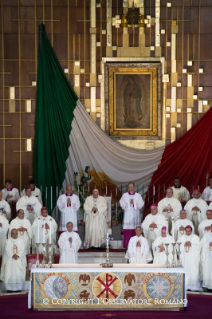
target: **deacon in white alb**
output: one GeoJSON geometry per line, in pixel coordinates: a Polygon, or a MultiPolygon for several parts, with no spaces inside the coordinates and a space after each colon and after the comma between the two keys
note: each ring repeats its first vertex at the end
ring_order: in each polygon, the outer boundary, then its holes
{"type": "Polygon", "coordinates": [[[186,271],[187,275],[187,285],[186,290],[202,290],[200,284],[199,270],[200,260],[200,239],[197,235],[193,234],[193,230],[191,226],[187,225],[185,229],[185,235],[183,235],[179,238],[178,242],[181,243],[180,247],[182,264],[186,271]]]}
{"type": "Polygon", "coordinates": [[[179,200],[181,202],[186,202],[190,199],[190,195],[189,192],[186,187],[185,187],[181,185],[181,181],[179,177],[175,177],[174,182],[174,186],[170,187],[173,189],[173,196],[179,200]]]}
{"type": "Polygon", "coordinates": [[[198,189],[195,189],[193,193],[193,198],[187,202],[187,203],[184,208],[186,210],[187,214],[187,218],[191,220],[193,223],[195,228],[194,230],[195,234],[198,234],[198,227],[201,222],[206,219],[206,212],[208,208],[208,206],[206,202],[201,198],[201,195],[198,189]]]}
{"type": "Polygon", "coordinates": [[[18,232],[15,228],[11,232],[11,238],[7,239],[3,256],[1,270],[1,274],[0,278],[5,284],[7,290],[17,291],[22,290],[26,275],[26,259],[25,244],[23,240],[18,237],[18,232]]]}
{"type": "Polygon", "coordinates": [[[209,182],[209,186],[207,186],[204,190],[202,194],[202,199],[206,201],[212,202],[212,177],[210,177],[209,182]]]}
{"type": "Polygon", "coordinates": [[[158,205],[158,212],[164,215],[167,220],[168,218],[168,226],[170,231],[172,226],[171,221],[172,223],[172,218],[173,218],[175,222],[177,220],[177,216],[179,216],[180,212],[180,211],[182,208],[182,206],[179,200],[173,197],[173,189],[171,188],[167,188],[166,191],[166,197],[159,202],[158,205]]]}
{"type": "Polygon", "coordinates": [[[185,234],[185,228],[188,224],[189,225],[193,228],[194,226],[192,222],[188,219],[186,215],[186,212],[183,208],[180,212],[180,218],[177,219],[172,225],[172,229],[171,233],[174,238],[176,242],[178,242],[178,238],[183,235],[185,234]]]}
{"type": "Polygon", "coordinates": [[[172,243],[175,243],[174,238],[168,234],[167,229],[167,227],[162,227],[161,231],[161,235],[156,238],[152,245],[153,255],[154,253],[154,258],[153,263],[156,264],[165,264],[166,262],[167,257],[166,256],[166,248],[165,244],[169,244],[168,247],[168,253],[169,251],[168,259],[170,264],[172,263],[173,257],[173,253],[172,255],[173,250],[173,246],[172,243]]]}
{"type": "Polygon", "coordinates": [[[156,204],[152,204],[150,207],[150,214],[147,215],[144,220],[142,224],[144,236],[148,241],[150,248],[152,248],[152,244],[156,238],[157,237],[161,234],[161,230],[163,226],[166,226],[166,221],[165,217],[161,214],[158,213],[157,206],[156,204]]]}
{"type": "Polygon", "coordinates": [[[85,227],[85,242],[87,246],[87,248],[92,247],[97,247],[95,248],[101,247],[102,243],[102,239],[105,238],[106,232],[106,225],[107,207],[107,203],[104,197],[100,196],[99,197],[99,192],[96,188],[95,190],[93,190],[92,196],[87,197],[85,202],[84,205],[85,217],[84,215],[85,227]]]}
{"type": "Polygon", "coordinates": [[[9,227],[9,223],[7,219],[0,213],[0,254],[2,257],[4,249],[7,236],[7,234],[9,227]]]}
{"type": "MultiPolygon", "coordinates": [[[[41,205],[43,205],[42,199],[42,195],[40,189],[36,187],[35,182],[34,180],[30,180],[29,183],[29,185],[31,189],[31,195],[37,198],[41,205]]],[[[24,196],[25,196],[25,188],[24,188],[21,193],[21,197],[24,196]]]]}
{"type": "Polygon", "coordinates": [[[198,229],[199,237],[202,238],[206,232],[210,232],[212,228],[212,210],[208,209],[206,213],[206,219],[201,222],[198,227],[198,229]]]}
{"type": "MultiPolygon", "coordinates": [[[[57,224],[55,220],[50,216],[48,214],[48,208],[46,207],[42,207],[41,212],[41,216],[38,216],[34,221],[32,225],[33,236],[32,245],[32,252],[36,254],[37,250],[36,243],[55,244],[56,242],[56,238],[57,224]]],[[[39,252],[42,253],[43,246],[41,244],[39,247],[39,252]]]]}
{"type": "Polygon", "coordinates": [[[212,228],[208,231],[206,232],[201,240],[200,245],[201,243],[201,273],[202,287],[212,290],[212,228]]]}
{"type": "Polygon", "coordinates": [[[123,239],[123,244],[124,248],[127,248],[128,246],[129,241],[132,236],[134,236],[134,231],[136,227],[141,225],[141,213],[140,211],[144,204],[143,200],[140,194],[135,192],[135,186],[132,182],[128,184],[128,192],[123,194],[123,195],[120,200],[120,204],[123,210],[124,210],[123,229],[124,233],[123,234],[124,238],[123,239]]]}
{"type": "Polygon", "coordinates": [[[18,238],[20,238],[24,241],[26,250],[26,254],[30,254],[32,252],[30,252],[32,237],[32,229],[30,221],[26,218],[24,216],[24,211],[21,209],[17,211],[17,217],[11,221],[9,229],[8,238],[11,238],[11,233],[12,229],[16,229],[18,232],[18,238]]]}
{"type": "Polygon", "coordinates": [[[41,209],[42,207],[40,203],[37,198],[31,195],[31,190],[30,186],[27,186],[25,189],[25,196],[21,197],[18,201],[16,205],[16,208],[17,210],[22,209],[24,212],[25,218],[26,218],[30,221],[31,225],[36,217],[41,215],[41,209]]]}
{"type": "Polygon", "coordinates": [[[62,264],[71,264],[78,263],[78,258],[77,253],[81,246],[81,240],[78,234],[79,233],[74,232],[73,229],[73,223],[68,221],[67,226],[67,231],[62,233],[59,238],[58,243],[60,250],[60,259],[59,263],[62,264]]]}
{"type": "Polygon", "coordinates": [[[3,197],[2,191],[0,191],[0,214],[2,214],[9,222],[11,215],[11,210],[10,206],[7,201],[4,200],[3,197]]]}
{"type": "Polygon", "coordinates": [[[73,223],[73,229],[74,231],[78,231],[77,224],[77,212],[80,206],[79,196],[72,194],[72,187],[71,185],[67,185],[66,189],[66,193],[59,196],[57,203],[58,208],[61,212],[61,217],[59,230],[61,234],[61,232],[66,231],[66,227],[68,221],[73,223]]]}
{"type": "Polygon", "coordinates": [[[128,258],[131,264],[146,264],[151,261],[152,261],[152,256],[148,242],[142,235],[142,229],[139,225],[135,230],[136,236],[131,237],[130,241],[129,242],[127,252],[125,258],[128,258]]]}
{"type": "Polygon", "coordinates": [[[13,201],[17,201],[20,197],[18,189],[13,187],[12,182],[10,179],[7,179],[5,182],[5,187],[6,188],[2,189],[3,199],[7,201],[10,205],[12,202],[13,201]]]}

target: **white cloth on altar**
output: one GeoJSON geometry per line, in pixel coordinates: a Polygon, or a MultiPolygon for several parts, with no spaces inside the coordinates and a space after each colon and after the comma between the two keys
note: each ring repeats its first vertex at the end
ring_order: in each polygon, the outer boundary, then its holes
{"type": "Polygon", "coordinates": [[[0,215],[4,210],[6,213],[7,214],[3,214],[7,219],[9,221],[11,217],[11,208],[7,201],[3,200],[1,200],[0,203],[0,215]]]}
{"type": "Polygon", "coordinates": [[[179,188],[177,188],[174,186],[171,187],[173,191],[173,197],[174,197],[179,200],[182,200],[187,202],[190,198],[190,194],[186,187],[182,186],[179,188]]]}
{"type": "MultiPolygon", "coordinates": [[[[32,196],[36,197],[42,206],[43,206],[42,196],[41,192],[39,188],[35,187],[34,190],[31,191],[31,196],[32,196]]],[[[21,197],[25,196],[25,188],[24,188],[21,193],[21,197]]]]}
{"type": "Polygon", "coordinates": [[[23,240],[19,238],[16,239],[10,238],[8,239],[7,239],[3,256],[1,270],[1,274],[0,278],[4,283],[7,289],[10,290],[20,290],[21,285],[25,282],[26,272],[26,265],[27,265],[26,261],[25,244],[23,240]],[[17,255],[20,257],[16,260],[12,258],[14,254],[13,250],[15,244],[17,247],[17,255]]]}
{"type": "Polygon", "coordinates": [[[201,262],[200,260],[201,266],[201,274],[202,286],[208,288],[208,289],[212,289],[212,250],[210,250],[209,242],[210,243],[212,243],[212,233],[208,231],[209,232],[206,232],[201,240],[200,245],[201,243],[201,262]]]}
{"type": "Polygon", "coordinates": [[[201,222],[198,227],[198,231],[200,239],[204,236],[205,232],[206,233],[211,231],[207,231],[206,232],[205,227],[212,226],[212,219],[207,219],[207,218],[201,222]]]}
{"type": "MultiPolygon", "coordinates": [[[[54,245],[56,242],[56,237],[57,225],[56,221],[52,218],[52,216],[47,215],[47,217],[43,217],[42,215],[35,219],[32,225],[33,236],[32,241],[32,253],[37,253],[37,248],[36,243],[45,243],[50,244],[50,243],[54,245]],[[48,223],[49,229],[45,230],[44,225],[48,223]],[[51,232],[51,240],[49,240],[50,238],[50,230],[51,232]]],[[[40,245],[39,248],[39,253],[42,253],[43,249],[42,245],[40,245]]]]}
{"type": "Polygon", "coordinates": [[[11,230],[13,229],[17,229],[22,227],[27,229],[27,231],[23,231],[23,232],[18,231],[18,238],[22,239],[24,241],[26,250],[26,254],[30,254],[31,253],[30,250],[32,238],[32,229],[30,221],[26,218],[21,219],[17,216],[16,218],[12,220],[9,226],[8,238],[11,238],[11,230]]]}
{"type": "Polygon", "coordinates": [[[0,226],[0,255],[2,256],[4,251],[6,239],[7,234],[9,227],[9,223],[7,219],[6,219],[4,215],[0,215],[0,224],[1,222],[2,226],[0,226]]]}
{"type": "Polygon", "coordinates": [[[68,195],[64,194],[63,194],[58,197],[57,205],[58,207],[61,212],[61,217],[59,230],[62,231],[66,231],[66,226],[68,222],[72,222],[73,224],[73,230],[76,231],[78,230],[77,225],[77,212],[80,206],[80,203],[79,198],[77,195],[73,194],[68,195]],[[67,206],[68,197],[71,201],[71,206],[67,206]]]}
{"type": "MultiPolygon", "coordinates": [[[[198,234],[198,226],[201,222],[202,221],[206,219],[206,212],[208,208],[208,206],[206,202],[201,198],[197,199],[193,198],[187,202],[184,208],[185,209],[187,214],[187,218],[191,220],[193,222],[195,229],[195,234],[198,234]],[[199,212],[198,210],[196,215],[195,215],[192,210],[196,205],[200,210],[199,212]]],[[[196,211],[195,212],[196,214],[196,211]]]]}
{"type": "MultiPolygon", "coordinates": [[[[173,253],[173,247],[172,243],[175,243],[174,238],[170,235],[168,233],[166,237],[162,237],[161,235],[156,238],[152,245],[152,247],[154,258],[153,263],[156,264],[165,264],[166,262],[167,257],[166,254],[166,248],[165,244],[169,244],[168,247],[168,259],[170,264],[171,264],[173,260],[173,256],[172,251],[173,253]],[[164,251],[160,252],[160,250],[159,246],[160,246],[163,245],[165,249],[164,251]]],[[[176,254],[175,257],[176,259],[176,254]]]]}
{"type": "Polygon", "coordinates": [[[2,195],[3,199],[7,201],[10,205],[12,202],[12,201],[16,201],[16,200],[18,201],[20,197],[19,192],[19,190],[18,189],[13,187],[11,190],[8,190],[5,188],[0,191],[2,191],[2,195]],[[13,197],[7,200],[6,199],[6,198],[8,194],[11,195],[13,195],[13,197]]]}
{"type": "Polygon", "coordinates": [[[209,186],[205,188],[203,192],[201,197],[202,197],[203,200],[208,201],[212,201],[212,188],[209,186]]]}
{"type": "Polygon", "coordinates": [[[184,235],[183,235],[179,238],[178,242],[181,243],[180,248],[181,255],[180,256],[182,263],[182,264],[185,269],[187,273],[187,285],[186,290],[190,289],[191,290],[197,290],[201,291],[202,289],[200,285],[200,247],[201,249],[200,242],[200,237],[192,233],[190,236],[184,235]],[[191,245],[189,248],[187,253],[186,251],[185,244],[186,243],[184,242],[191,241],[191,245]]]}
{"type": "Polygon", "coordinates": [[[188,220],[190,219],[184,218],[186,219],[178,219],[178,220],[174,222],[174,226],[172,223],[173,226],[172,227],[171,233],[177,243],[179,238],[179,237],[185,234],[185,231],[181,231],[184,233],[181,234],[179,229],[182,225],[184,228],[188,225],[190,225],[194,230],[194,226],[192,222],[192,221],[188,220]]]}
{"type": "Polygon", "coordinates": [[[66,231],[61,234],[59,240],[58,239],[58,243],[60,250],[60,259],[59,263],[62,264],[69,264],[78,263],[78,258],[77,253],[81,246],[81,240],[78,234],[78,233],[71,231],[73,232],[70,232],[66,231]],[[70,236],[72,238],[72,242],[69,241],[70,236]]]}
{"type": "Polygon", "coordinates": [[[158,212],[162,214],[168,219],[168,223],[169,231],[171,230],[172,222],[172,218],[173,216],[175,222],[180,214],[180,210],[182,210],[182,206],[179,200],[173,197],[173,196],[169,198],[167,197],[166,197],[160,201],[159,200],[158,207],[158,212]],[[163,210],[167,208],[170,207],[174,210],[173,211],[169,213],[167,212],[163,212],[163,210]]]}
{"type": "Polygon", "coordinates": [[[127,193],[123,194],[120,200],[120,204],[123,210],[124,210],[123,229],[135,229],[136,227],[141,225],[141,214],[140,209],[144,206],[144,202],[140,194],[135,192],[135,194],[134,195],[127,193]],[[130,204],[130,200],[133,199],[134,203],[134,205],[130,204]]]}
{"type": "Polygon", "coordinates": [[[102,243],[102,239],[104,239],[106,234],[106,225],[107,207],[107,203],[104,197],[100,196],[96,199],[93,198],[93,196],[88,196],[84,204],[84,209],[85,213],[84,217],[85,225],[85,242],[88,248],[89,247],[101,247],[102,243]],[[93,207],[97,207],[98,210],[95,214],[92,210],[93,207]]]}
{"type": "Polygon", "coordinates": [[[129,242],[127,252],[125,258],[127,258],[129,259],[131,264],[145,264],[151,261],[152,261],[152,256],[148,242],[142,235],[139,238],[136,234],[136,236],[131,237],[129,242]],[[142,247],[136,247],[138,241],[140,242],[141,246],[142,247]]]}
{"type": "Polygon", "coordinates": [[[152,248],[152,244],[156,238],[156,237],[160,236],[162,227],[167,225],[165,217],[162,214],[158,213],[154,215],[150,213],[145,218],[142,224],[143,231],[144,235],[147,240],[149,244],[150,248],[152,248]],[[157,225],[157,228],[155,228],[151,230],[149,227],[153,222],[157,225]]]}
{"type": "Polygon", "coordinates": [[[16,210],[22,209],[24,211],[24,215],[30,222],[32,224],[36,217],[41,215],[41,209],[42,207],[40,203],[36,197],[32,196],[29,197],[25,195],[19,199],[16,205],[16,210]],[[30,213],[27,209],[28,206],[33,208],[33,211],[31,212],[30,213]]]}

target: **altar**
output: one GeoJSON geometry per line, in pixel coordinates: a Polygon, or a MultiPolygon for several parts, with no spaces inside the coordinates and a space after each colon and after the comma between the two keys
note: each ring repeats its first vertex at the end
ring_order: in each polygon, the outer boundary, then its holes
{"type": "Polygon", "coordinates": [[[187,300],[185,286],[185,269],[180,267],[178,268],[167,268],[163,265],[158,265],[150,264],[146,265],[114,264],[112,268],[103,268],[98,264],[79,264],[59,265],[53,264],[53,268],[36,268],[34,265],[31,271],[31,281],[28,299],[28,307],[37,310],[75,310],[80,311],[117,310],[172,310],[176,311],[185,309],[187,305],[187,300]]]}

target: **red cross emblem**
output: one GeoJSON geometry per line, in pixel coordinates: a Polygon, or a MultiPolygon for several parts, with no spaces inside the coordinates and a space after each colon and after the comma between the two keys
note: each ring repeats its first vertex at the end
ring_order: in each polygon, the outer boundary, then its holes
{"type": "Polygon", "coordinates": [[[114,279],[113,276],[109,274],[106,273],[106,278],[105,282],[99,277],[97,277],[97,279],[104,287],[104,289],[97,295],[97,299],[98,298],[106,292],[106,298],[108,301],[109,297],[109,293],[111,293],[114,298],[116,298],[119,296],[115,294],[114,291],[112,291],[110,287],[111,287],[111,285],[118,279],[115,275],[114,279]]]}

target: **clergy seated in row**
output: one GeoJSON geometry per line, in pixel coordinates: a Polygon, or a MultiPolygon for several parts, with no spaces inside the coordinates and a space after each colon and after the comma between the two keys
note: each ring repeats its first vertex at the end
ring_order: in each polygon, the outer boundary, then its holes
{"type": "Polygon", "coordinates": [[[186,202],[190,199],[190,195],[189,192],[186,187],[185,187],[181,185],[181,181],[179,177],[175,177],[174,182],[174,186],[170,187],[173,189],[173,196],[181,202],[186,202]]]}
{"type": "Polygon", "coordinates": [[[9,223],[8,221],[2,213],[0,213],[0,256],[4,255],[3,254],[4,249],[7,236],[7,234],[9,227],[9,223]]]}
{"type": "Polygon", "coordinates": [[[156,264],[165,264],[166,262],[166,248],[165,244],[169,244],[168,247],[168,257],[169,263],[171,263],[173,259],[173,255],[172,254],[173,250],[173,246],[172,243],[175,243],[174,238],[170,235],[169,234],[166,226],[163,226],[161,230],[161,235],[156,238],[152,245],[152,247],[154,258],[153,263],[156,264]]]}
{"type": "Polygon", "coordinates": [[[156,204],[152,204],[150,207],[150,214],[147,215],[144,220],[142,224],[143,231],[144,235],[147,240],[149,244],[150,248],[152,248],[152,244],[156,238],[157,237],[161,234],[161,230],[163,226],[166,226],[166,219],[163,215],[158,213],[157,205],[156,204]]]}
{"type": "Polygon", "coordinates": [[[22,239],[24,242],[26,251],[24,252],[27,254],[31,253],[30,252],[32,237],[32,229],[30,221],[25,217],[24,216],[24,211],[21,209],[20,208],[17,212],[17,217],[11,221],[8,234],[8,238],[11,238],[12,235],[11,234],[13,229],[16,229],[18,234],[18,238],[22,239]]]}
{"type": "Polygon", "coordinates": [[[7,201],[3,199],[3,194],[1,190],[0,193],[0,214],[2,215],[9,221],[11,217],[11,210],[10,206],[7,201]]]}
{"type": "Polygon", "coordinates": [[[212,227],[212,210],[210,209],[208,209],[206,213],[206,219],[201,222],[198,227],[198,229],[199,237],[202,238],[206,232],[210,232],[212,227]]]}
{"type": "MultiPolygon", "coordinates": [[[[48,215],[48,208],[46,207],[42,207],[41,212],[41,216],[36,217],[32,225],[33,236],[32,241],[32,253],[36,253],[37,249],[36,245],[37,243],[42,244],[40,243],[51,244],[49,243],[54,244],[56,243],[56,237],[57,225],[56,221],[52,217],[48,215]]],[[[39,245],[39,253],[42,253],[42,249],[43,249],[42,245],[39,245]]]]}
{"type": "Polygon", "coordinates": [[[85,243],[87,247],[87,248],[92,247],[98,248],[101,247],[102,243],[102,239],[105,238],[106,234],[106,230],[107,224],[106,225],[107,207],[107,203],[104,197],[103,196],[99,196],[99,191],[96,189],[94,189],[92,195],[87,197],[84,204],[84,208],[85,234],[85,243]]]}
{"type": "Polygon", "coordinates": [[[209,182],[209,186],[207,186],[204,190],[202,194],[202,199],[209,202],[212,202],[212,177],[210,177],[209,182]]]}
{"type": "Polygon", "coordinates": [[[36,217],[39,216],[40,216],[41,212],[40,212],[42,207],[40,203],[36,197],[31,195],[31,187],[29,186],[28,185],[25,189],[25,195],[19,199],[16,205],[16,210],[22,209],[24,212],[25,218],[27,218],[30,222],[32,224],[36,217]]]}
{"type": "Polygon", "coordinates": [[[202,286],[206,291],[208,290],[212,291],[212,226],[204,235],[200,242],[201,246],[201,258],[200,262],[201,268],[200,274],[201,273],[202,286]]]}
{"type": "Polygon", "coordinates": [[[201,249],[199,236],[195,235],[193,232],[193,228],[189,225],[187,225],[185,229],[185,234],[180,237],[178,241],[180,243],[181,243],[180,247],[182,264],[186,271],[187,277],[187,290],[197,291],[201,291],[202,289],[200,283],[200,274],[199,276],[200,270],[200,249],[201,249]]]}
{"type": "Polygon", "coordinates": [[[16,229],[12,229],[11,234],[11,238],[7,239],[3,255],[0,280],[4,282],[7,291],[19,291],[24,289],[23,285],[25,281],[26,273],[26,252],[24,240],[18,237],[18,232],[16,229]]]}
{"type": "MultiPolygon", "coordinates": [[[[28,184],[30,186],[31,190],[31,195],[37,198],[41,205],[41,206],[43,205],[42,200],[42,195],[40,189],[36,187],[35,182],[34,180],[30,180],[28,184]]],[[[25,188],[24,188],[21,193],[21,197],[25,196],[25,188]]]]}
{"type": "Polygon", "coordinates": [[[124,211],[123,228],[123,247],[126,248],[128,247],[128,244],[131,237],[134,236],[134,231],[136,227],[141,225],[141,214],[140,210],[144,205],[143,199],[139,193],[135,192],[135,187],[134,183],[129,183],[128,186],[128,192],[123,194],[123,195],[120,200],[120,205],[124,211]]]}
{"type": "Polygon", "coordinates": [[[74,231],[78,231],[77,224],[77,212],[80,206],[80,202],[78,196],[72,193],[72,186],[67,184],[66,189],[66,193],[59,196],[58,200],[57,201],[57,205],[61,213],[61,217],[59,229],[59,234],[67,230],[66,229],[67,222],[71,221],[73,224],[73,229],[74,231]]]}
{"type": "Polygon", "coordinates": [[[19,200],[20,197],[18,189],[13,187],[12,182],[10,179],[6,179],[5,183],[5,187],[6,188],[2,189],[3,199],[9,203],[10,204],[13,202],[11,201],[15,201],[19,200]]]}
{"type": "Polygon", "coordinates": [[[193,193],[193,198],[187,202],[187,203],[184,208],[186,210],[188,219],[190,219],[193,223],[195,228],[194,231],[195,234],[198,234],[198,227],[201,222],[206,219],[206,212],[208,208],[208,206],[206,202],[201,198],[201,195],[198,189],[195,189],[193,193]]]}
{"type": "Polygon", "coordinates": [[[185,210],[183,208],[180,212],[179,220],[178,218],[177,221],[174,222],[172,228],[171,233],[177,243],[179,238],[179,237],[185,234],[185,228],[188,224],[189,225],[193,228],[194,228],[194,226],[192,222],[187,218],[187,214],[185,210]]]}
{"type": "Polygon", "coordinates": [[[165,218],[168,219],[168,223],[169,231],[171,230],[172,223],[172,219],[173,217],[175,222],[177,220],[177,216],[179,216],[180,212],[181,209],[182,211],[182,206],[179,200],[174,197],[173,196],[173,189],[171,188],[167,188],[166,191],[166,197],[160,201],[159,200],[158,207],[158,212],[164,215],[165,218]]]}
{"type": "Polygon", "coordinates": [[[148,242],[142,235],[142,228],[139,226],[138,225],[135,229],[135,233],[136,235],[130,238],[127,251],[125,258],[129,259],[129,262],[132,264],[146,264],[152,261],[152,256],[148,242]]]}
{"type": "Polygon", "coordinates": [[[77,253],[80,248],[82,243],[78,233],[74,232],[73,229],[73,224],[72,222],[68,222],[66,228],[67,228],[65,233],[64,231],[60,236],[58,243],[60,251],[60,259],[59,263],[62,264],[71,264],[78,263],[78,257],[77,253]]]}

